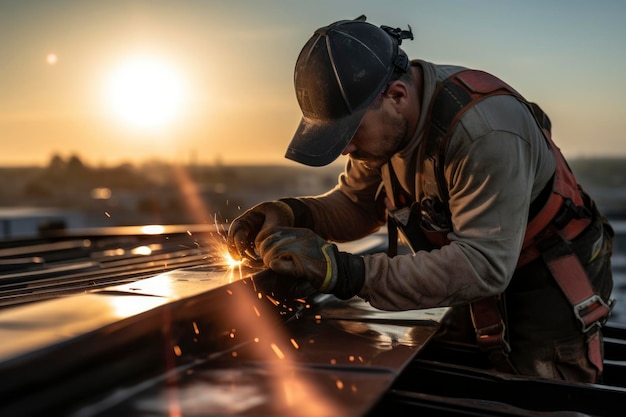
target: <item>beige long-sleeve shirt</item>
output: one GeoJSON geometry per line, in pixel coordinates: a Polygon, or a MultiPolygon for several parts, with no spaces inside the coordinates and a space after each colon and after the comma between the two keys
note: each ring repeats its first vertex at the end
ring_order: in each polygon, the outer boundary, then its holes
{"type": "MultiPolygon", "coordinates": [[[[452,132],[445,156],[444,172],[448,189],[452,228],[447,236],[451,243],[439,249],[389,257],[383,253],[364,256],[367,280],[359,295],[378,308],[388,310],[406,310],[463,304],[504,291],[513,275],[520,252],[527,222],[530,203],[541,191],[553,175],[555,168],[554,157],[534,119],[526,107],[512,96],[496,96],[485,99],[465,113],[452,132]]],[[[316,232],[329,240],[346,241],[357,239],[375,231],[384,224],[385,214],[376,203],[375,197],[385,173],[367,169],[355,161],[349,160],[334,189],[321,196],[301,198],[312,210],[316,232]]],[[[419,195],[420,181],[416,181],[416,171],[424,130],[427,124],[426,116],[437,82],[464,68],[453,66],[443,66],[417,60],[411,64],[421,66],[424,74],[424,89],[422,111],[416,132],[407,147],[392,157],[391,163],[403,188],[415,197],[419,195]]]]}

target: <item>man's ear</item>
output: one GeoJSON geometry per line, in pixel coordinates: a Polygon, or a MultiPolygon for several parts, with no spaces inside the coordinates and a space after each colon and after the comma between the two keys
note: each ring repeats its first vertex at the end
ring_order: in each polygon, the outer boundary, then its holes
{"type": "Polygon", "coordinates": [[[405,103],[408,98],[408,90],[406,84],[400,81],[393,81],[389,86],[386,91],[385,95],[393,100],[395,104],[400,104],[404,101],[405,103]]]}

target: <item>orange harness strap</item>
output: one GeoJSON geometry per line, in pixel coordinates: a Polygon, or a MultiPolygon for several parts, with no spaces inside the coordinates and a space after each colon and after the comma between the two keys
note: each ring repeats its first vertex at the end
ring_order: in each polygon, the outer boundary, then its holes
{"type": "MultiPolygon", "coordinates": [[[[543,208],[528,224],[519,261],[518,267],[542,256],[548,268],[571,305],[583,333],[599,328],[612,310],[594,291],[581,263],[566,243],[580,234],[591,223],[591,218],[580,212],[586,210],[579,186],[560,151],[552,141],[549,129],[542,127],[545,139],[556,157],[556,169],[552,192],[543,208]],[[553,238],[558,241],[552,250],[540,250],[541,243],[553,238]]],[[[539,115],[535,113],[538,107],[526,101],[516,90],[497,78],[485,72],[473,70],[464,70],[452,76],[439,85],[429,114],[437,113],[436,107],[442,103],[455,101],[456,112],[450,120],[429,128],[438,132],[426,153],[432,153],[434,144],[438,146],[437,164],[441,170],[449,134],[454,126],[471,106],[488,97],[496,95],[512,95],[529,107],[537,120],[539,115]]],[[[506,339],[506,326],[501,313],[500,297],[486,297],[470,305],[479,348],[488,353],[497,369],[512,373],[512,367],[508,359],[510,347],[506,339]]],[[[601,373],[603,368],[599,333],[588,336],[589,358],[601,373]]],[[[446,187],[440,187],[442,198],[447,199],[446,187]]],[[[433,133],[429,132],[427,139],[433,138],[433,133]]]]}

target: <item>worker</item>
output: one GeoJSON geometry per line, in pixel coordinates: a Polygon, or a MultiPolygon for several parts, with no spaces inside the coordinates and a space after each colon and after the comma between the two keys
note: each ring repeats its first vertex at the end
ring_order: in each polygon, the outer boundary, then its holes
{"type": "Polygon", "coordinates": [[[335,187],[323,195],[290,197],[260,203],[244,212],[230,224],[227,242],[232,256],[260,261],[279,274],[309,281],[316,290],[346,299],[358,296],[380,310],[408,310],[450,306],[437,336],[441,340],[467,340],[479,346],[495,371],[562,380],[595,383],[601,381],[603,366],[602,327],[611,310],[613,229],[575,178],[551,137],[550,120],[537,104],[529,102],[510,86],[486,72],[409,58],[400,46],[403,40],[414,38],[411,30],[372,25],[362,16],[353,20],[341,20],[316,30],[301,51],[295,65],[294,82],[302,119],[286,151],[286,158],[310,166],[325,166],[343,155],[348,159],[335,187]],[[339,251],[336,243],[357,240],[387,225],[390,237],[389,252],[359,255],[339,251]],[[412,249],[398,254],[398,239],[412,249]]]}

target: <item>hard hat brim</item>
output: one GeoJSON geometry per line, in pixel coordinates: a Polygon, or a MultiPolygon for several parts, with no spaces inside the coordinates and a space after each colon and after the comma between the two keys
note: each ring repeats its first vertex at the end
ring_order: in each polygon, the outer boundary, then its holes
{"type": "Polygon", "coordinates": [[[285,156],[286,158],[305,165],[317,167],[327,165],[337,159],[348,145],[356,132],[368,108],[365,108],[344,117],[327,121],[311,119],[303,117],[287,149],[285,156]]]}

